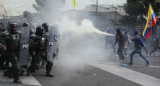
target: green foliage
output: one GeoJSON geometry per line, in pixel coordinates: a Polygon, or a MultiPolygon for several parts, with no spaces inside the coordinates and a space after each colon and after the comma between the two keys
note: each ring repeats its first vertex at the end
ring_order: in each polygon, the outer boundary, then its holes
{"type": "Polygon", "coordinates": [[[151,4],[153,9],[154,9],[154,12],[158,15],[160,12],[160,0],[127,0],[127,2],[124,6],[124,10],[126,11],[127,15],[128,16],[125,16],[119,21],[123,24],[125,22],[132,24],[134,22],[141,22],[145,19],[141,17],[143,16],[141,15],[146,15],[147,16],[149,5],[150,4],[151,4]]]}

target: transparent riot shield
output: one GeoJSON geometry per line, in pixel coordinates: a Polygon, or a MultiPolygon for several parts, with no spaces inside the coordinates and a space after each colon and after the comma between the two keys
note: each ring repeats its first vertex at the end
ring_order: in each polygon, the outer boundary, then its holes
{"type": "Polygon", "coordinates": [[[53,62],[53,40],[54,42],[53,37],[54,37],[53,32],[53,27],[51,27],[47,30],[49,30],[49,32],[47,40],[47,61],[53,62]]]}
{"type": "Polygon", "coordinates": [[[58,36],[60,36],[59,31],[58,25],[55,25],[53,29],[53,33],[54,37],[53,40],[54,38],[53,45],[53,52],[56,56],[58,53],[58,49],[59,51],[58,46],[58,41],[60,37],[58,36]]]}
{"type": "Polygon", "coordinates": [[[27,65],[29,60],[29,42],[30,32],[30,28],[28,27],[22,27],[21,29],[21,33],[20,46],[20,66],[25,65],[27,65]]]}

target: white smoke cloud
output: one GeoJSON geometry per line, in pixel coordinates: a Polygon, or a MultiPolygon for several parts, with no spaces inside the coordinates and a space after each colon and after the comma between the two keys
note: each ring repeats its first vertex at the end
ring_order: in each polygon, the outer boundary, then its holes
{"type": "Polygon", "coordinates": [[[58,60],[55,60],[55,68],[65,76],[61,78],[66,78],[68,79],[77,75],[79,71],[83,71],[86,66],[87,63],[102,61],[106,60],[109,56],[111,53],[105,50],[106,40],[105,38],[107,34],[108,35],[108,39],[112,38],[114,36],[113,34],[105,33],[101,31],[97,28],[94,25],[91,20],[87,19],[80,21],[80,23],[77,23],[78,20],[74,20],[67,16],[65,15],[68,15],[67,12],[61,12],[56,9],[59,6],[54,6],[56,8],[47,8],[53,6],[48,6],[50,4],[47,4],[47,7],[45,9],[43,13],[41,13],[41,17],[33,23],[38,22],[39,26],[43,22],[49,22],[50,25],[58,24],[61,31],[61,37],[59,41],[59,51],[58,60]],[[42,22],[40,23],[38,21],[42,22]],[[49,14],[46,13],[51,13],[49,14]]]}
{"type": "MultiPolygon", "coordinates": [[[[105,50],[106,41],[105,39],[105,35],[101,33],[97,33],[95,30],[95,29],[100,32],[93,24],[90,20],[86,19],[85,19],[80,23],[82,24],[77,24],[75,20],[72,20],[65,16],[62,19],[59,23],[60,26],[59,26],[62,30],[63,31],[59,43],[59,50],[58,60],[55,60],[55,65],[56,69],[62,73],[65,77],[62,77],[68,79],[78,75],[78,72],[83,71],[84,71],[85,68],[88,62],[89,63],[103,61],[108,59],[111,53],[105,50]]],[[[109,36],[110,38],[113,36],[109,36]]]]}

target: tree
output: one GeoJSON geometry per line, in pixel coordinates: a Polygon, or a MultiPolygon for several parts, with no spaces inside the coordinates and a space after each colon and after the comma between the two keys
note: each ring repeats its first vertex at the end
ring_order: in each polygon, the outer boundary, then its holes
{"type": "Polygon", "coordinates": [[[146,21],[143,17],[143,15],[147,16],[149,6],[150,2],[154,10],[154,12],[158,15],[160,12],[160,7],[159,3],[160,5],[160,0],[127,0],[127,2],[124,6],[124,10],[126,11],[127,15],[128,16],[123,16],[123,17],[120,21],[122,24],[131,25],[133,26],[135,23],[140,24],[141,24],[141,32],[142,32],[144,24],[146,23],[146,21]]]}

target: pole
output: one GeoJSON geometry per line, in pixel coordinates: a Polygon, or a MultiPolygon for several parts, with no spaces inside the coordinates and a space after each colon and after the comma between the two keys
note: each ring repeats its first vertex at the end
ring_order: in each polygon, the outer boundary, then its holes
{"type": "Polygon", "coordinates": [[[142,34],[143,30],[143,12],[141,15],[141,29],[140,31],[142,34]]]}
{"type": "Polygon", "coordinates": [[[96,14],[98,17],[98,0],[96,2],[96,14]]]}

